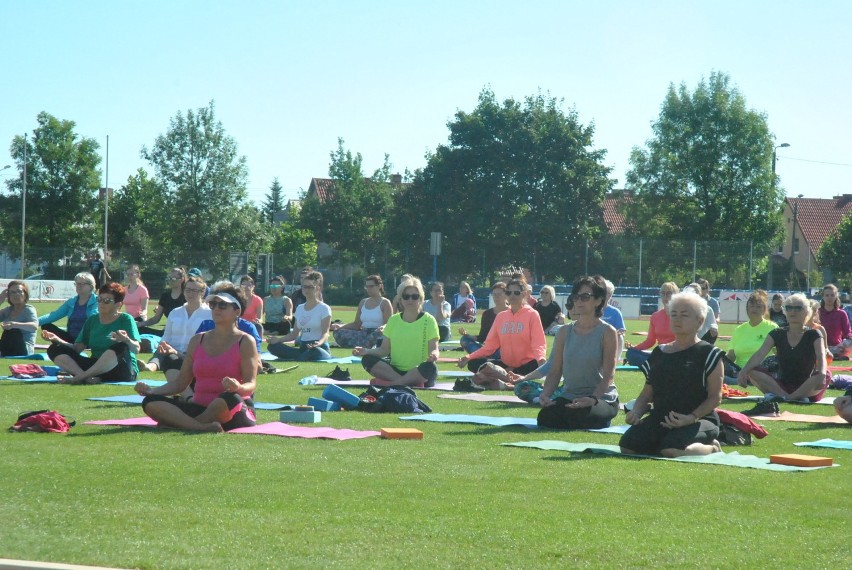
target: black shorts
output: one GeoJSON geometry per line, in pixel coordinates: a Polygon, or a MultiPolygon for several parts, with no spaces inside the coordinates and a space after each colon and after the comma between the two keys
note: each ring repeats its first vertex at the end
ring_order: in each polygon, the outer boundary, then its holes
{"type": "Polygon", "coordinates": [[[148,362],[151,363],[156,363],[160,371],[164,373],[169,370],[181,370],[184,358],[176,354],[168,355],[158,354],[148,362]]]}
{"type": "MultiPolygon", "coordinates": [[[[225,402],[230,412],[242,404],[241,408],[226,422],[221,425],[226,432],[241,427],[250,427],[256,425],[253,409],[253,403],[251,399],[244,400],[239,395],[232,392],[225,392],[219,395],[225,402]]],[[[160,401],[168,403],[178,408],[187,415],[194,418],[202,414],[208,408],[192,401],[187,401],[174,396],[149,395],[145,397],[142,404],[143,408],[150,402],[160,401]]]]}
{"type": "Polygon", "coordinates": [[[638,453],[657,454],[663,449],[683,449],[694,443],[710,443],[719,436],[719,429],[718,425],[706,419],[702,419],[697,423],[679,428],[671,429],[665,427],[660,424],[663,418],[653,414],[645,417],[637,424],[630,427],[618,443],[622,447],[638,453]]]}
{"type": "MultiPolygon", "coordinates": [[[[133,368],[133,362],[130,356],[130,351],[128,345],[123,343],[115,343],[109,349],[115,353],[117,358],[117,363],[115,367],[108,371],[97,375],[103,382],[123,382],[136,380],[136,373],[133,368]]],[[[87,370],[93,366],[98,359],[82,355],[71,346],[59,344],[51,344],[48,348],[47,354],[54,363],[58,355],[65,355],[72,359],[83,371],[87,370]]]]}

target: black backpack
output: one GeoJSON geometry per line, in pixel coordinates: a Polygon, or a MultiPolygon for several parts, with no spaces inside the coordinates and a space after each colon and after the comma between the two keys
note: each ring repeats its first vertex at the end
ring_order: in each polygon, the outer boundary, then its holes
{"type": "Polygon", "coordinates": [[[427,413],[433,411],[428,405],[418,398],[413,390],[405,386],[395,386],[381,387],[371,386],[359,396],[361,401],[357,409],[363,411],[373,413],[427,413]]]}

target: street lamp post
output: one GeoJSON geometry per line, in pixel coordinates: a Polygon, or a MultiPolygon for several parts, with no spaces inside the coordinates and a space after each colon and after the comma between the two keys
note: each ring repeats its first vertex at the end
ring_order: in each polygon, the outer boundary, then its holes
{"type": "MultiPolygon", "coordinates": [[[[773,147],[772,158],[772,184],[773,196],[776,189],[777,189],[777,176],[776,172],[777,154],[777,149],[790,147],[791,145],[786,142],[773,147]]],[[[773,287],[773,265],[772,256],[770,255],[767,274],[767,288],[771,291],[773,287]]]]}
{"type": "Polygon", "coordinates": [[[775,179],[776,175],[777,150],[777,149],[782,148],[786,148],[792,146],[788,143],[783,143],[773,148],[772,161],[773,187],[774,187],[776,183],[775,179]]]}
{"type": "Polygon", "coordinates": [[[22,219],[21,252],[21,279],[25,279],[25,269],[26,265],[25,256],[25,241],[26,219],[26,204],[27,182],[27,133],[24,134],[23,165],[23,175],[22,198],[22,219]]]}

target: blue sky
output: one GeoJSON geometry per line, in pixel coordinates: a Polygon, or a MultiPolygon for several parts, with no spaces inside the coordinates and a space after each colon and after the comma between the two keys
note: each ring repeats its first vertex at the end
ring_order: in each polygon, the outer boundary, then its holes
{"type": "MultiPolygon", "coordinates": [[[[647,141],[669,84],[684,82],[691,88],[715,69],[729,74],[751,108],[766,114],[778,144],[788,142],[792,147],[779,150],[777,171],[789,196],[825,197],[852,192],[852,114],[850,110],[852,2],[834,1],[553,1],[281,1],[156,0],[115,2],[81,1],[2,2],[0,21],[0,167],[12,162],[7,149],[14,135],[32,131],[41,110],[76,122],[78,134],[104,142],[110,136],[109,185],[118,189],[138,167],[149,167],[138,152],[167,130],[171,116],[215,100],[218,117],[248,160],[250,197],[259,203],[276,175],[290,198],[328,171],[329,154],[342,136],[348,149],[362,153],[367,173],[378,167],[387,152],[396,171],[423,167],[425,153],[448,139],[446,124],[457,110],[472,110],[482,88],[489,85],[499,99],[547,92],[575,108],[582,123],[595,123],[595,146],[609,151],[605,161],[622,188],[631,148],[647,141]]],[[[0,182],[12,175],[11,169],[0,174],[0,182]]]]}

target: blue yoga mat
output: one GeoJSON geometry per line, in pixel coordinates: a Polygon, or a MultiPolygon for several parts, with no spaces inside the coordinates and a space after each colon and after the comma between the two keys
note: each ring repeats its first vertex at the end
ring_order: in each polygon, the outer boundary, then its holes
{"type": "MultiPolygon", "coordinates": [[[[129,404],[134,405],[141,405],[144,396],[138,395],[123,395],[121,396],[95,397],[87,398],[87,400],[129,404]]],[[[294,404],[279,404],[275,403],[255,402],[255,409],[272,410],[295,409],[296,405],[294,404]]]]}
{"type": "Polygon", "coordinates": [[[616,370],[621,371],[637,371],[641,369],[637,366],[629,365],[618,365],[617,367],[616,365],[616,370]]]}
{"type": "Polygon", "coordinates": [[[12,376],[1,376],[0,380],[9,380],[18,382],[35,383],[57,383],[58,381],[57,376],[48,376],[37,378],[27,378],[29,379],[16,378],[12,376]]]}
{"type": "Polygon", "coordinates": [[[35,354],[16,356],[7,356],[2,358],[19,359],[23,360],[44,361],[49,361],[50,359],[46,353],[33,353],[35,354]]]}
{"type": "MultiPolygon", "coordinates": [[[[503,416],[488,416],[457,414],[443,414],[430,413],[426,414],[420,414],[412,416],[400,417],[401,420],[413,420],[428,421],[442,423],[462,423],[486,425],[502,427],[513,426],[523,426],[532,429],[537,429],[538,427],[536,418],[511,417],[503,416]]],[[[610,433],[623,434],[630,427],[626,425],[619,425],[606,428],[583,430],[581,431],[590,431],[602,433],[610,433]]]]}
{"type": "Polygon", "coordinates": [[[593,443],[574,443],[562,441],[545,440],[539,441],[508,443],[500,444],[504,446],[526,447],[546,450],[585,453],[594,453],[631,458],[640,458],[701,464],[723,465],[727,466],[786,472],[799,471],[810,471],[826,467],[803,467],[775,464],[770,463],[768,458],[762,458],[750,455],[741,455],[736,452],[721,452],[703,456],[693,456],[673,458],[667,458],[660,456],[622,454],[618,446],[593,443]]]}
{"type": "Polygon", "coordinates": [[[823,439],[812,442],[802,442],[794,443],[794,445],[799,446],[811,447],[828,448],[852,450],[852,441],[827,439],[823,439]]]}

